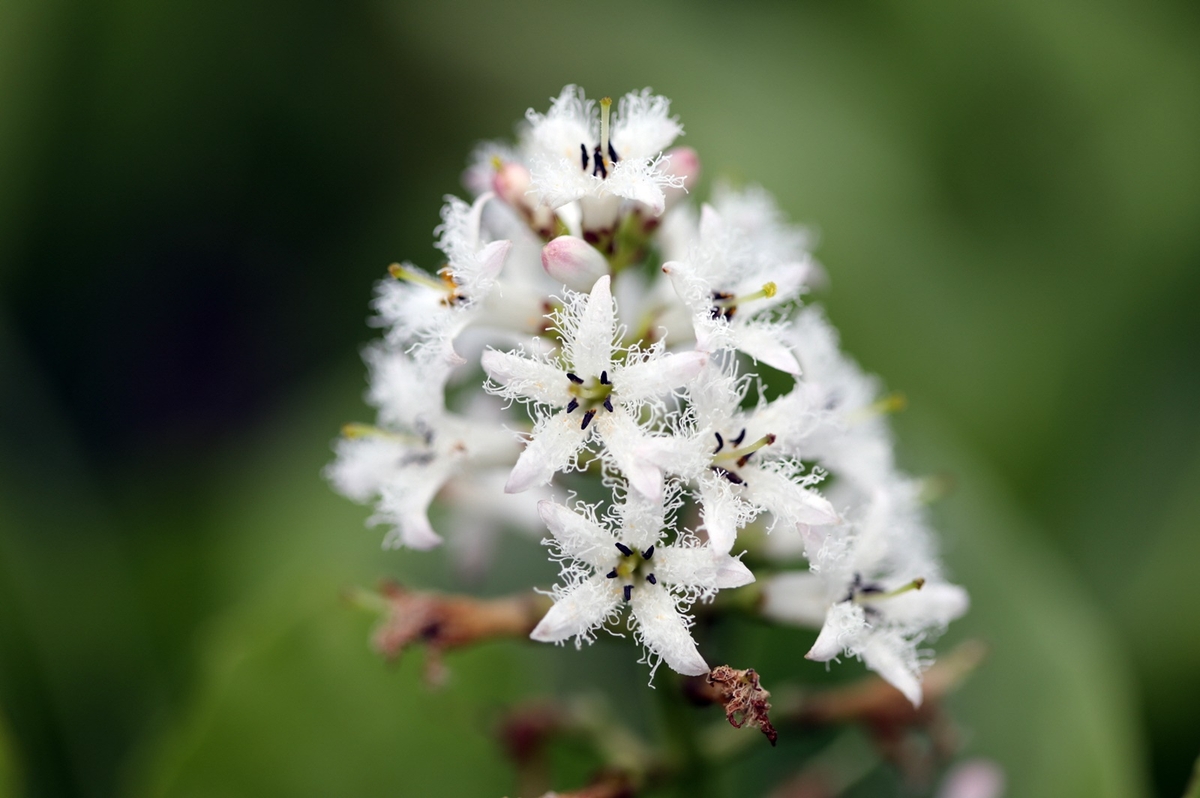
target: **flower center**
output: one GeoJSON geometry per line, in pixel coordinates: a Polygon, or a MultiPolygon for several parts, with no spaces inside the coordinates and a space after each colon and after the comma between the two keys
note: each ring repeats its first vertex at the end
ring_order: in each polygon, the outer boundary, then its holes
{"type": "Polygon", "coordinates": [[[744,484],[745,480],[734,469],[744,467],[755,453],[766,446],[773,444],[777,436],[771,432],[749,444],[742,446],[747,431],[743,427],[738,436],[727,441],[719,432],[714,432],[718,444],[712,454],[711,470],[736,485],[744,484]]]}
{"type": "Polygon", "coordinates": [[[586,381],[570,371],[566,375],[570,383],[569,391],[572,397],[565,410],[569,414],[581,407],[585,410],[581,424],[581,429],[587,429],[600,407],[612,413],[613,409],[611,397],[613,388],[605,369],[598,378],[592,378],[586,381]]]}
{"type": "Polygon", "coordinates": [[[759,299],[773,297],[777,292],[777,285],[773,282],[766,282],[759,291],[740,296],[735,295],[729,292],[719,291],[712,291],[713,304],[710,310],[710,316],[714,319],[723,318],[730,321],[736,313],[739,304],[759,299]]]}
{"type": "MultiPolygon", "coordinates": [[[[620,160],[610,140],[610,120],[612,100],[609,96],[600,100],[601,118],[600,142],[595,145],[592,155],[592,175],[606,179],[613,164],[620,160]]],[[[580,146],[581,154],[581,166],[584,172],[588,171],[589,155],[586,144],[581,142],[580,146]]]]}
{"type": "Polygon", "coordinates": [[[616,564],[606,576],[609,579],[619,579],[623,581],[623,595],[626,602],[631,600],[633,589],[636,583],[643,579],[651,585],[657,584],[657,580],[649,565],[655,550],[655,546],[651,545],[648,549],[638,552],[619,542],[615,544],[621,555],[616,564]]]}
{"type": "Polygon", "coordinates": [[[867,615],[879,615],[880,611],[876,604],[914,590],[920,590],[924,585],[926,580],[922,578],[917,578],[894,589],[888,590],[878,583],[865,581],[860,573],[856,573],[846,596],[842,601],[850,601],[862,607],[867,615]]]}

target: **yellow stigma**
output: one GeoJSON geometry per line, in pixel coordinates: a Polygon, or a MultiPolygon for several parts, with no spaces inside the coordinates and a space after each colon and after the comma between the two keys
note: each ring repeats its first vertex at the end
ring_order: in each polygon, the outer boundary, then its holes
{"type": "Polygon", "coordinates": [[[777,292],[777,285],[773,282],[768,282],[762,286],[762,293],[764,298],[771,298],[775,296],[777,292]]]}
{"type": "Polygon", "coordinates": [[[494,170],[498,172],[502,170],[504,166],[503,162],[498,155],[492,155],[490,162],[494,170]]]}

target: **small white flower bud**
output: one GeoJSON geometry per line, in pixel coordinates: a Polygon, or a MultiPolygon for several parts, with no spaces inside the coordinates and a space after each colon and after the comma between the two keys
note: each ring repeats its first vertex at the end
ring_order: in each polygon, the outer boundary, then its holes
{"type": "Polygon", "coordinates": [[[574,236],[564,235],[553,239],[543,247],[541,256],[544,269],[554,279],[577,291],[589,291],[599,278],[609,273],[609,265],[607,260],[600,252],[583,240],[574,236]]]}

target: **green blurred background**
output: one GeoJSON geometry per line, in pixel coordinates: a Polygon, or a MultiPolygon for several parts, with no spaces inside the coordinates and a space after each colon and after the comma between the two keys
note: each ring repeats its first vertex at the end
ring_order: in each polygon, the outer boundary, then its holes
{"type": "MultiPolygon", "coordinates": [[[[849,351],[910,399],[896,423],[908,468],[952,475],[956,490],[936,508],[950,573],[971,590],[975,606],[938,647],[973,636],[990,642],[993,656],[952,703],[968,748],[1005,766],[1012,796],[1179,796],[1200,745],[1200,309],[1200,8],[1189,2],[840,2],[443,4],[2,0],[0,25],[0,796],[501,796],[516,786],[487,729],[511,699],[606,686],[622,697],[617,712],[638,718],[645,674],[619,642],[586,651],[494,644],[448,658],[454,679],[441,693],[421,686],[419,656],[388,669],[366,647],[371,620],[340,603],[339,589],[389,575],[430,587],[456,584],[442,556],[382,552],[362,509],[332,494],[318,476],[340,423],[367,417],[358,348],[374,335],[364,324],[372,283],[394,259],[437,265],[430,233],[475,141],[510,136],[515,120],[574,81],[596,96],[650,86],[672,98],[707,174],[765,184],[794,219],[818,228],[832,287],[823,297],[849,351]]],[[[720,645],[771,683],[826,675],[802,658],[805,635],[747,626],[724,630],[720,645]]],[[[731,794],[753,794],[790,772],[803,750],[756,750],[720,783],[731,794]]],[[[479,592],[495,594],[554,577],[532,543],[512,542],[479,592]]]]}

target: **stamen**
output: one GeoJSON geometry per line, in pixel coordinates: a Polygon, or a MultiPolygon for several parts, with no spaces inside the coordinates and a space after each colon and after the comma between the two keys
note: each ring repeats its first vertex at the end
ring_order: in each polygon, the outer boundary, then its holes
{"type": "Polygon", "coordinates": [[[601,385],[608,385],[609,382],[606,370],[602,370],[599,381],[601,385]]]}
{"type": "Polygon", "coordinates": [[[914,590],[920,590],[927,581],[923,578],[917,578],[901,586],[886,592],[879,585],[868,585],[851,591],[855,601],[859,603],[879,601],[892,598],[914,590]]]}
{"type": "Polygon", "coordinates": [[[719,432],[714,432],[715,436],[717,440],[717,446],[713,453],[714,454],[718,453],[722,450],[724,446],[724,442],[723,438],[719,432]]]}
{"type": "Polygon", "coordinates": [[[630,548],[623,544],[619,542],[615,544],[616,548],[625,556],[631,556],[633,552],[630,548]]]}
{"type": "Polygon", "coordinates": [[[594,408],[586,411],[581,424],[581,430],[586,430],[597,412],[594,408]]]}
{"type": "Polygon", "coordinates": [[[586,171],[588,163],[588,155],[586,145],[581,142],[580,144],[581,154],[581,168],[586,171]]]}
{"type": "Polygon", "coordinates": [[[592,175],[595,176],[598,172],[603,180],[607,178],[607,170],[601,150],[599,145],[596,145],[593,155],[593,170],[592,175]]]}
{"type": "Polygon", "coordinates": [[[657,584],[656,576],[652,573],[647,575],[647,581],[653,585],[657,584]]]}
{"type": "Polygon", "coordinates": [[[742,428],[741,432],[739,434],[736,438],[732,439],[731,443],[735,446],[740,446],[745,437],[746,433],[746,428],[742,428]]]}
{"type": "Polygon", "coordinates": [[[633,588],[633,585],[624,585],[624,599],[627,603],[631,600],[631,596],[633,588]]]}
{"type": "Polygon", "coordinates": [[[655,550],[655,546],[651,545],[648,549],[642,552],[643,559],[647,561],[651,559],[653,555],[655,550]]]}
{"type": "Polygon", "coordinates": [[[490,161],[491,165],[495,171],[499,172],[503,170],[504,164],[501,158],[497,155],[492,155],[490,161]]]}
{"type": "Polygon", "coordinates": [[[605,577],[609,579],[617,578],[618,572],[615,566],[605,577]]]}
{"type": "Polygon", "coordinates": [[[604,400],[603,405],[608,412],[613,412],[614,408],[611,402],[611,397],[606,397],[604,400]]]}
{"type": "Polygon", "coordinates": [[[616,164],[620,159],[617,154],[610,140],[607,148],[607,152],[611,161],[616,164]]]}
{"type": "Polygon", "coordinates": [[[568,379],[572,382],[576,384],[583,384],[584,380],[579,377],[573,373],[569,372],[566,375],[568,379]]]}
{"type": "Polygon", "coordinates": [[[569,414],[573,412],[580,405],[577,399],[573,397],[566,407],[566,413],[569,414]]]}

